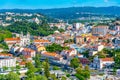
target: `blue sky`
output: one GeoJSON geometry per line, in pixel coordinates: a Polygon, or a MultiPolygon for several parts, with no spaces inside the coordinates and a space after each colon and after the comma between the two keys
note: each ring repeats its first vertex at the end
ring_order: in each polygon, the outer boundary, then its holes
{"type": "Polygon", "coordinates": [[[69,7],[77,6],[75,7],[80,6],[94,6],[98,7],[103,6],[120,6],[120,0],[0,0],[0,9],[11,9],[15,8],[26,9],[36,9],[40,8],[38,9],[54,8],[69,7]]]}

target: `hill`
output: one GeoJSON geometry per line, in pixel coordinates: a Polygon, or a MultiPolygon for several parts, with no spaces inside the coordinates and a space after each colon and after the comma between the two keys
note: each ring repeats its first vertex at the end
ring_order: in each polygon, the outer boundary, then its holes
{"type": "Polygon", "coordinates": [[[120,11],[120,7],[112,6],[110,7],[76,7],[62,8],[48,9],[1,9],[0,12],[13,12],[18,13],[16,12],[22,13],[26,12],[27,13],[40,13],[45,15],[48,16],[55,18],[64,19],[75,19],[81,17],[96,16],[104,16],[111,17],[120,16],[120,12],[118,11],[120,11]]]}

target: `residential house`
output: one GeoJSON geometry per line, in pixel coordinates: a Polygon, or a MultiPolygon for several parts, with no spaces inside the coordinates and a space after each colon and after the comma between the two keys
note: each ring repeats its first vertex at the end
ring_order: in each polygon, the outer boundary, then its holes
{"type": "Polygon", "coordinates": [[[29,48],[24,48],[22,51],[22,55],[26,57],[35,57],[36,53],[35,50],[33,50],[29,48]]]}
{"type": "Polygon", "coordinates": [[[51,60],[57,60],[61,61],[63,59],[62,56],[54,52],[52,52],[42,51],[41,54],[42,58],[45,59],[47,58],[51,60]]]}

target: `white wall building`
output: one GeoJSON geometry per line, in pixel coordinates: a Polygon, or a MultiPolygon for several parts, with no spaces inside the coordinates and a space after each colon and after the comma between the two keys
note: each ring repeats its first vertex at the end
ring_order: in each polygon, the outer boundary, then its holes
{"type": "Polygon", "coordinates": [[[16,67],[16,58],[10,57],[0,57],[0,68],[7,67],[16,67]]]}

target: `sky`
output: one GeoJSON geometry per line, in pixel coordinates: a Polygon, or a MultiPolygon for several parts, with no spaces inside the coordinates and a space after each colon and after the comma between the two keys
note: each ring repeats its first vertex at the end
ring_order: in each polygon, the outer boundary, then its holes
{"type": "Polygon", "coordinates": [[[72,7],[89,6],[101,7],[114,6],[120,6],[120,0],[0,0],[0,9],[16,9],[14,8],[23,9],[42,9],[57,8],[72,7]]]}

